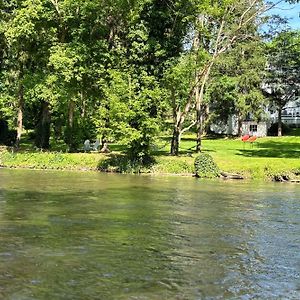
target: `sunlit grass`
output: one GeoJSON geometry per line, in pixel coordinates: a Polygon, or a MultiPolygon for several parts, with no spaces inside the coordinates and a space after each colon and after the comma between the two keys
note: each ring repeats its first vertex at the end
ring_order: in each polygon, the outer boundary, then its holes
{"type": "MultiPolygon", "coordinates": [[[[202,151],[207,152],[212,156],[222,171],[234,173],[240,173],[247,177],[254,178],[271,178],[277,174],[288,173],[300,171],[300,141],[299,130],[293,130],[293,135],[282,137],[270,137],[258,138],[256,142],[252,144],[246,142],[242,142],[240,138],[216,138],[204,137],[202,143],[202,151]]],[[[171,164],[170,169],[180,169],[179,165],[184,158],[185,164],[190,165],[184,169],[190,171],[193,167],[194,158],[197,154],[193,152],[196,144],[195,139],[195,135],[189,134],[182,137],[180,148],[180,157],[171,159],[167,157],[169,150],[169,144],[165,145],[166,141],[171,139],[168,137],[163,137],[160,143],[161,149],[155,152],[158,158],[159,163],[157,169],[166,171],[171,164]]]]}
{"type": "MultiPolygon", "coordinates": [[[[237,138],[231,139],[226,138],[218,139],[210,139],[204,138],[202,150],[211,154],[220,168],[225,171],[230,172],[239,172],[244,174],[247,176],[261,178],[271,176],[274,174],[282,172],[288,172],[296,170],[300,170],[300,136],[289,136],[285,137],[271,137],[259,138],[256,142],[252,144],[244,142],[237,138]]],[[[188,138],[182,140],[182,145],[181,150],[186,151],[192,147],[195,141],[192,141],[191,136],[186,137],[188,138]]]]}
{"type": "MultiPolygon", "coordinates": [[[[240,138],[216,138],[204,137],[202,143],[202,151],[209,153],[214,159],[221,170],[230,173],[239,173],[249,178],[271,178],[278,174],[295,174],[300,173],[300,141],[299,130],[294,130],[293,135],[282,137],[272,137],[258,138],[255,143],[242,142],[240,138]]],[[[25,136],[22,142],[20,151],[14,154],[11,149],[0,152],[0,162],[2,166],[11,167],[23,167],[44,169],[80,169],[97,170],[104,160],[108,159],[112,156],[99,153],[66,153],[67,149],[63,142],[58,140],[51,143],[51,150],[46,152],[42,152],[34,147],[32,142],[25,136]]],[[[143,172],[156,173],[160,174],[165,173],[181,174],[194,173],[194,160],[197,155],[194,151],[196,143],[194,134],[188,134],[183,136],[180,146],[180,153],[179,157],[174,157],[169,155],[170,147],[170,137],[163,137],[157,141],[153,147],[153,154],[155,163],[148,167],[142,169],[143,172]]],[[[110,148],[113,154],[119,155],[126,148],[117,144],[111,144],[110,148]]]]}

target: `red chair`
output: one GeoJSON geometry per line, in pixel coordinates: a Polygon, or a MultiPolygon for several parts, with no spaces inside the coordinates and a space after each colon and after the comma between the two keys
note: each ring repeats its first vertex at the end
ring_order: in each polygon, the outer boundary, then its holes
{"type": "Polygon", "coordinates": [[[258,136],[251,136],[248,140],[248,142],[252,143],[256,141],[257,137],[258,136]]]}
{"type": "Polygon", "coordinates": [[[248,141],[251,145],[253,148],[253,143],[257,140],[257,136],[251,136],[248,140],[248,141]]]}
{"type": "Polygon", "coordinates": [[[250,136],[249,135],[245,135],[243,136],[242,137],[242,141],[245,142],[249,140],[250,136]]]}

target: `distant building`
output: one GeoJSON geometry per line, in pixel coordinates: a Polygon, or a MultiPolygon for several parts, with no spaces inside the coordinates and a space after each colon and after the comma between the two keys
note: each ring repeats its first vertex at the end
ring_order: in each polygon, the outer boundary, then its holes
{"type": "MultiPolygon", "coordinates": [[[[236,117],[231,115],[228,119],[227,124],[226,124],[222,122],[217,123],[210,126],[211,131],[217,134],[234,135],[238,135],[238,121],[236,117]]],[[[262,137],[267,135],[268,126],[267,122],[257,122],[252,120],[242,122],[242,135],[248,134],[250,135],[254,135],[258,137],[262,137]]]]}
{"type": "Polygon", "coordinates": [[[243,135],[248,134],[252,136],[262,137],[267,136],[268,128],[269,128],[267,122],[246,121],[245,121],[242,124],[242,133],[243,135]]]}
{"type": "MultiPolygon", "coordinates": [[[[267,136],[267,132],[271,125],[278,122],[278,113],[275,107],[271,107],[266,113],[266,121],[262,121],[258,122],[254,120],[252,120],[250,116],[242,124],[242,134],[245,135],[245,134],[254,135],[258,137],[262,137],[267,136]]],[[[300,100],[288,102],[284,107],[282,111],[282,122],[287,125],[291,127],[300,127],[300,100]]],[[[238,135],[238,121],[235,115],[228,118],[227,125],[223,122],[219,122],[211,125],[210,128],[212,132],[219,134],[234,135],[238,135]]]]}
{"type": "MultiPolygon", "coordinates": [[[[282,111],[282,122],[287,125],[291,127],[300,127],[300,99],[297,100],[288,102],[284,107],[282,111]]],[[[272,107],[269,111],[271,124],[278,122],[278,113],[276,109],[272,107]]]]}

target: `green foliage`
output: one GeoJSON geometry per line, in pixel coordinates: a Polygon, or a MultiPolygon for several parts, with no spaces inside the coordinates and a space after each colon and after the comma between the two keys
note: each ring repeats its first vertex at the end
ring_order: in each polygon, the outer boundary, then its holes
{"type": "Polygon", "coordinates": [[[218,167],[214,161],[211,155],[206,153],[202,153],[196,157],[195,160],[194,164],[195,168],[195,173],[197,177],[204,178],[212,178],[219,177],[220,175],[220,171],[218,167]]]}
{"type": "Polygon", "coordinates": [[[3,144],[5,143],[8,133],[8,126],[7,121],[6,121],[2,119],[0,119],[0,143],[3,144]]]}
{"type": "Polygon", "coordinates": [[[67,144],[69,148],[69,152],[74,152],[78,151],[78,150],[83,143],[85,139],[84,140],[84,135],[82,130],[78,125],[76,122],[74,125],[73,123],[73,127],[67,126],[65,127],[64,134],[64,140],[66,144],[67,144]]]}
{"type": "Polygon", "coordinates": [[[157,156],[159,157],[155,157],[155,159],[157,163],[151,167],[151,172],[159,174],[185,174],[189,176],[194,173],[194,160],[192,157],[178,156],[157,156]]]}
{"type": "Polygon", "coordinates": [[[50,123],[45,123],[39,122],[36,129],[35,136],[35,144],[38,148],[49,149],[50,145],[49,143],[50,135],[50,123]]]}
{"type": "Polygon", "coordinates": [[[296,31],[292,31],[282,32],[277,36],[267,45],[268,53],[268,73],[265,80],[265,92],[269,97],[272,103],[275,104],[276,108],[281,110],[289,101],[294,100],[299,96],[300,77],[300,30],[296,31]]]}
{"type": "Polygon", "coordinates": [[[0,144],[3,144],[8,146],[12,146],[14,143],[16,139],[16,134],[17,134],[15,130],[10,130],[8,126],[8,122],[6,120],[0,119],[0,144]]]}
{"type": "MultiPolygon", "coordinates": [[[[271,136],[277,136],[278,132],[278,123],[273,123],[275,124],[272,124],[270,128],[268,130],[268,135],[271,136]]],[[[284,123],[281,125],[282,129],[282,135],[286,135],[290,133],[291,132],[291,128],[290,128],[285,124],[284,123]]]]}
{"type": "MultiPolygon", "coordinates": [[[[209,152],[221,170],[228,173],[237,173],[246,178],[273,180],[274,176],[279,175],[289,175],[290,179],[300,175],[300,162],[299,158],[300,136],[294,136],[260,138],[256,145],[245,144],[239,139],[203,139],[203,146],[204,150],[209,152]]],[[[20,152],[14,153],[10,152],[4,148],[0,148],[0,165],[6,167],[18,167],[44,169],[88,170],[100,170],[110,172],[117,172],[164,174],[178,174],[191,176],[194,172],[194,158],[190,156],[180,156],[176,157],[167,155],[168,150],[167,148],[154,157],[155,161],[149,165],[133,164],[128,157],[122,155],[112,154],[106,155],[98,153],[72,153],[54,152],[28,151],[30,146],[22,144],[20,152]]],[[[194,143],[192,136],[186,136],[182,141],[181,153],[186,153],[194,143]]],[[[61,148],[58,144],[56,149],[61,148]]]]}
{"type": "Polygon", "coordinates": [[[147,162],[143,162],[138,160],[133,160],[129,157],[125,155],[111,155],[108,159],[104,160],[99,163],[98,168],[100,171],[109,172],[125,173],[130,174],[146,173],[150,172],[151,167],[154,163],[155,165],[155,160],[152,158],[148,158],[147,162]]]}
{"type": "Polygon", "coordinates": [[[212,109],[211,121],[220,121],[227,122],[229,116],[236,115],[241,122],[250,116],[253,119],[260,120],[263,116],[263,110],[266,105],[266,101],[261,88],[261,83],[265,74],[265,67],[266,63],[265,54],[265,50],[262,42],[254,41],[245,43],[245,42],[236,44],[234,48],[228,53],[219,59],[214,70],[211,83],[208,88],[207,97],[212,109]]]}
{"type": "Polygon", "coordinates": [[[68,153],[52,152],[19,152],[17,153],[5,151],[0,152],[0,165],[3,167],[11,167],[39,169],[50,169],[73,170],[97,170],[98,163],[106,158],[101,154],[68,153]]]}
{"type": "MultiPolygon", "coordinates": [[[[256,26],[258,19],[255,14],[263,7],[260,1],[249,7],[249,2],[233,0],[220,2],[181,0],[168,1],[148,0],[130,1],[126,0],[104,1],[66,0],[62,1],[30,0],[0,1],[0,118],[7,120],[9,129],[19,125],[18,134],[22,132],[21,123],[26,130],[35,131],[35,145],[41,148],[51,148],[50,142],[58,138],[64,141],[70,151],[77,151],[85,140],[98,138],[105,142],[116,142],[123,145],[130,164],[147,164],[151,159],[151,146],[166,124],[182,122],[176,136],[179,141],[182,127],[192,128],[196,118],[196,88],[203,87],[202,94],[214,99],[216,117],[230,113],[258,112],[258,104],[263,101],[259,88],[261,81],[260,67],[264,62],[256,26]],[[220,65],[211,78],[210,70],[219,57],[220,65]],[[224,106],[226,111],[220,111],[224,106]]],[[[294,44],[287,47],[295,49],[294,44]]],[[[189,169],[189,164],[183,168],[189,169]]]]}

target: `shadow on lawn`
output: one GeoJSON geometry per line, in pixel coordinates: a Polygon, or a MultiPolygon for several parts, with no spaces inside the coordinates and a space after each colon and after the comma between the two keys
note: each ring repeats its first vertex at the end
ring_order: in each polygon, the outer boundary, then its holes
{"type": "Polygon", "coordinates": [[[240,149],[238,155],[249,157],[254,157],[287,158],[300,158],[300,144],[298,143],[286,143],[275,141],[270,141],[268,142],[260,142],[256,144],[255,144],[251,147],[248,145],[242,149],[240,149]]]}
{"type": "MultiPolygon", "coordinates": [[[[151,154],[155,156],[171,156],[170,152],[170,148],[171,148],[170,144],[165,144],[164,146],[160,147],[157,149],[151,151],[151,154]]],[[[193,154],[197,154],[196,149],[196,144],[191,146],[192,147],[186,146],[185,146],[181,144],[181,146],[179,149],[179,156],[192,156],[193,154]]],[[[206,152],[217,152],[214,150],[208,149],[204,149],[201,151],[206,152]]],[[[182,141],[184,140],[186,141],[191,139],[188,138],[186,139],[182,139],[182,141]]],[[[191,141],[194,141],[192,138],[191,141]]]]}

